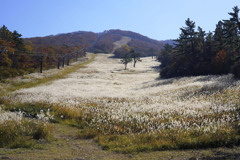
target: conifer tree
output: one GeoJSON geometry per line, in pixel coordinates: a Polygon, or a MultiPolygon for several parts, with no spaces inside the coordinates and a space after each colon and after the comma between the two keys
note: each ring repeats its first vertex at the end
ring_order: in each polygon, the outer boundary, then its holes
{"type": "Polygon", "coordinates": [[[172,63],[172,55],[171,57],[173,50],[173,46],[169,44],[165,44],[159,55],[158,59],[159,63],[160,61],[161,63],[160,67],[162,68],[165,67],[171,63],[172,63]]]}
{"type": "Polygon", "coordinates": [[[23,35],[19,34],[16,30],[12,33],[12,37],[14,44],[15,42],[16,47],[18,50],[25,51],[26,50],[24,42],[22,38],[20,37],[23,35]]]}
{"type": "Polygon", "coordinates": [[[214,36],[214,45],[215,51],[220,50],[222,50],[224,46],[224,39],[223,26],[223,22],[221,21],[220,20],[216,26],[215,32],[213,38],[214,36]]]}
{"type": "Polygon", "coordinates": [[[7,42],[11,42],[12,40],[12,32],[8,30],[6,26],[4,24],[0,29],[0,39],[1,39],[7,42]]]}

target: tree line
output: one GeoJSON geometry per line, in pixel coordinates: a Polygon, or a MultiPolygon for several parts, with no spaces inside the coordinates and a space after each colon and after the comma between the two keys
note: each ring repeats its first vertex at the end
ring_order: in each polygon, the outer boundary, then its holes
{"type": "Polygon", "coordinates": [[[195,22],[194,22],[188,18],[185,22],[186,26],[181,28],[180,27],[181,32],[178,39],[175,40],[175,44],[174,46],[167,44],[164,46],[159,55],[158,59],[161,63],[160,67],[161,67],[160,75],[164,78],[168,78],[182,76],[209,75],[207,74],[224,74],[231,73],[240,79],[240,27],[239,10],[238,6],[235,6],[232,12],[228,13],[230,15],[230,19],[226,20],[222,20],[217,23],[215,31],[207,33],[200,27],[196,27],[195,22]]]}
{"type": "Polygon", "coordinates": [[[21,37],[22,35],[15,31],[11,32],[4,24],[0,29],[0,80],[7,78],[18,76],[37,71],[42,71],[42,69],[47,69],[56,67],[60,68],[60,61],[64,67],[64,63],[68,65],[70,61],[75,61],[79,56],[84,56],[85,52],[82,47],[78,46],[69,46],[64,44],[60,46],[54,46],[50,45],[40,46],[35,45],[30,41],[25,42],[21,37]]]}

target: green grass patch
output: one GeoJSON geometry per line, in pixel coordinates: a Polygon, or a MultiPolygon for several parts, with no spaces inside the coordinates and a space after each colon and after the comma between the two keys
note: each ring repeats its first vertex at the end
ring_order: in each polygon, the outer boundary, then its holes
{"type": "Polygon", "coordinates": [[[147,133],[137,134],[115,135],[99,135],[95,136],[95,140],[101,145],[103,149],[107,149],[113,151],[123,153],[130,153],[147,152],[154,151],[173,150],[192,149],[213,148],[227,146],[229,147],[234,145],[238,145],[240,142],[240,135],[238,135],[233,130],[231,133],[220,130],[216,133],[210,134],[205,134],[203,133],[197,137],[194,137],[189,134],[189,132],[176,130],[177,131],[171,130],[164,130],[160,133],[147,133]]]}

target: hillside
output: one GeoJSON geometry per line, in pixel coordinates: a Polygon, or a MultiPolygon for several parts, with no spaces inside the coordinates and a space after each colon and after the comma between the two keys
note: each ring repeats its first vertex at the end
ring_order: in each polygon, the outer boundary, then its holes
{"type": "Polygon", "coordinates": [[[62,34],[46,36],[45,37],[41,37],[25,38],[24,41],[26,42],[30,41],[36,46],[50,46],[48,45],[56,46],[60,46],[64,44],[70,46],[79,46],[83,45],[90,46],[97,41],[97,34],[92,32],[88,32],[80,31],[79,32],[75,32],[62,34]]]}
{"type": "Polygon", "coordinates": [[[73,46],[80,46],[88,48],[88,51],[91,51],[97,53],[113,53],[114,50],[116,50],[115,45],[116,47],[116,42],[120,41],[124,36],[126,40],[127,39],[128,39],[127,43],[129,47],[134,48],[137,52],[141,53],[141,56],[145,56],[158,55],[158,54],[163,46],[164,45],[164,41],[160,41],[154,40],[140,34],[133,32],[129,31],[115,30],[110,30],[99,33],[81,31],[69,33],[54,35],[43,37],[25,38],[24,41],[26,42],[31,41],[34,45],[38,47],[49,46],[60,46],[64,44],[64,45],[73,46]]]}
{"type": "MultiPolygon", "coordinates": [[[[43,140],[35,142],[42,144],[40,151],[36,148],[31,149],[31,153],[27,150],[23,150],[18,154],[11,154],[15,151],[7,149],[9,154],[2,154],[7,157],[28,154],[42,156],[34,156],[40,159],[45,159],[46,155],[55,157],[64,150],[64,154],[61,154],[60,158],[77,159],[82,153],[87,154],[86,158],[95,156],[96,150],[103,156],[103,150],[108,150],[104,157],[99,159],[107,159],[106,157],[114,155],[125,156],[120,153],[133,153],[130,159],[134,159],[135,156],[149,153],[142,159],[152,159],[150,155],[155,155],[159,159],[156,153],[168,152],[169,154],[178,157],[170,159],[210,159],[211,151],[216,151],[212,154],[216,154],[223,159],[234,159],[238,158],[240,154],[239,145],[239,115],[240,97],[239,93],[240,85],[240,80],[234,79],[233,75],[224,75],[216,76],[212,75],[165,79],[158,79],[160,73],[154,68],[160,64],[150,57],[144,57],[137,65],[135,69],[130,62],[128,69],[124,71],[124,65],[119,63],[120,59],[112,58],[106,54],[96,54],[92,62],[68,74],[60,74],[65,70],[73,66],[65,67],[63,70],[44,72],[42,78],[44,79],[52,75],[57,72],[64,78],[56,78],[53,82],[42,84],[32,86],[24,89],[22,83],[36,82],[40,78],[37,73],[22,77],[17,81],[13,79],[14,85],[18,88],[20,83],[21,88],[5,96],[1,103],[8,105],[12,111],[24,111],[28,115],[35,115],[39,113],[51,118],[54,115],[54,130],[52,133],[55,139],[45,144],[43,140]],[[191,149],[195,152],[201,152],[206,148],[205,153],[209,157],[205,158],[203,154],[197,155],[192,152],[190,156],[185,154],[191,149]],[[230,146],[229,150],[212,148],[230,146]],[[179,156],[174,154],[178,149],[183,153],[179,156]],[[76,130],[66,126],[76,126],[76,130]],[[70,132],[63,130],[72,130],[70,132]]],[[[5,127],[2,133],[8,136],[14,126],[9,122],[10,129],[5,127]]],[[[20,130],[22,127],[25,134],[24,122],[14,128],[20,130]]],[[[12,83],[7,82],[9,85],[2,84],[2,90],[8,88],[12,83]]],[[[2,117],[8,113],[0,113],[2,117]]],[[[0,148],[0,158],[2,153],[0,148]]],[[[94,55],[88,54],[89,57],[94,55]]],[[[25,137],[29,140],[29,136],[25,137]]]]}

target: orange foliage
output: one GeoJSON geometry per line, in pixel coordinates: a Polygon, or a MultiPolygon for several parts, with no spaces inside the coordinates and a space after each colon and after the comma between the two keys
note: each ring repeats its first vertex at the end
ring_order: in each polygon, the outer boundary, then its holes
{"type": "Polygon", "coordinates": [[[227,54],[224,50],[220,50],[222,51],[219,51],[216,55],[215,59],[216,63],[221,64],[223,64],[227,62],[227,54]]]}
{"type": "Polygon", "coordinates": [[[213,62],[215,69],[216,73],[224,73],[224,72],[227,68],[228,61],[228,57],[227,53],[223,50],[220,50],[216,55],[213,62]]]}

